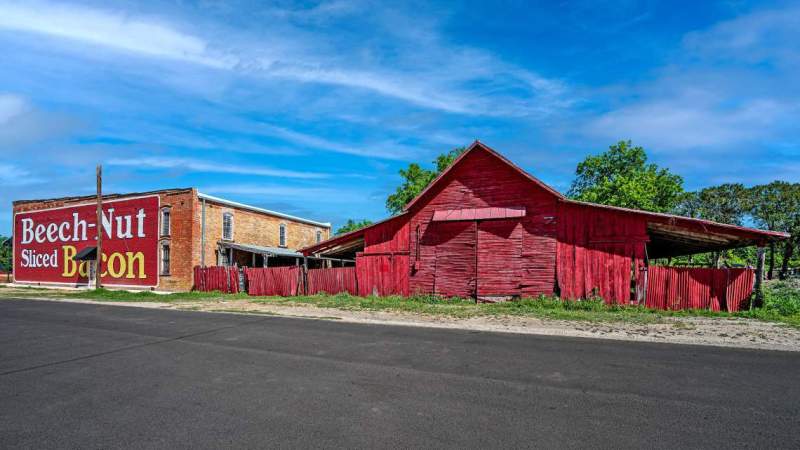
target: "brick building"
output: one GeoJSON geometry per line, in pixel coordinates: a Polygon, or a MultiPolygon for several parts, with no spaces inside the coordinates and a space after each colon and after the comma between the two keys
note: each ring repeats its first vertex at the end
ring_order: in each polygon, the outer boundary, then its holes
{"type": "MultiPolygon", "coordinates": [[[[302,255],[294,250],[330,238],[330,224],[297,217],[203,194],[192,187],[139,193],[106,195],[103,200],[104,208],[103,233],[104,285],[147,288],[171,291],[189,290],[192,286],[193,267],[210,265],[273,266],[297,264],[302,255]]],[[[96,214],[95,195],[38,200],[22,200],[13,202],[14,224],[14,258],[15,282],[32,284],[79,285],[87,284],[90,278],[86,264],[74,261],[76,253],[89,252],[96,247],[96,214]]]]}

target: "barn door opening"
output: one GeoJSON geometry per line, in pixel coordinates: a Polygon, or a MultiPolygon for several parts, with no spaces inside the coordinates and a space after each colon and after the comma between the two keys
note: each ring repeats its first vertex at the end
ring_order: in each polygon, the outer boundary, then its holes
{"type": "Polygon", "coordinates": [[[499,301],[508,300],[521,295],[521,274],[520,267],[522,251],[522,226],[518,220],[492,220],[477,222],[477,296],[479,301],[499,301]]]}
{"type": "Polygon", "coordinates": [[[435,237],[436,244],[435,249],[434,292],[443,296],[474,297],[476,293],[476,221],[464,221],[462,222],[436,222],[430,225],[429,230],[435,237]]]}

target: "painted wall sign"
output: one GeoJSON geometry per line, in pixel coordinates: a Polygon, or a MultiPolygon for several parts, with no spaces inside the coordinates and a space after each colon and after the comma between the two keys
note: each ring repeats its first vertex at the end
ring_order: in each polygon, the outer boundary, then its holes
{"type": "MultiPolygon", "coordinates": [[[[83,249],[96,246],[97,232],[96,203],[17,213],[14,218],[14,275],[16,281],[74,284],[88,284],[89,262],[74,261],[74,256],[83,249]]],[[[158,285],[158,221],[159,199],[158,195],[126,199],[103,201],[103,264],[102,283],[112,285],[154,287],[158,285]]]]}

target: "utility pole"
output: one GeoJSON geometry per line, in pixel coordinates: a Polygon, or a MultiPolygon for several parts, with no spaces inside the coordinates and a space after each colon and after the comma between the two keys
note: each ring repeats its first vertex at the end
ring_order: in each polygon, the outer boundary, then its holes
{"type": "Polygon", "coordinates": [[[101,283],[102,265],[102,238],[103,224],[102,201],[102,167],[99,163],[96,168],[97,211],[97,224],[96,228],[97,232],[96,253],[95,276],[95,288],[98,289],[102,287],[101,283]]]}

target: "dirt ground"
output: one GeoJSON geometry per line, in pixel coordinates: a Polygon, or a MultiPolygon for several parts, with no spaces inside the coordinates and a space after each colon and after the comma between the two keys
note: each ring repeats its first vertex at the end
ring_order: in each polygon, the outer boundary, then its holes
{"type": "MultiPolygon", "coordinates": [[[[355,311],[309,306],[293,306],[252,303],[245,300],[165,303],[149,302],[144,303],[102,302],[89,300],[69,299],[59,301],[132,307],[140,307],[230,313],[265,314],[313,319],[338,320],[345,322],[476,330],[480,331],[625,340],[647,342],[656,342],[791,351],[800,351],[800,330],[781,324],[741,318],[671,317],[663,319],[663,323],[649,324],[618,322],[599,322],[552,320],[533,317],[507,316],[489,316],[466,318],[458,318],[401,312],[377,311],[355,311]]],[[[53,300],[42,298],[38,300],[53,300]]]]}

